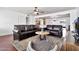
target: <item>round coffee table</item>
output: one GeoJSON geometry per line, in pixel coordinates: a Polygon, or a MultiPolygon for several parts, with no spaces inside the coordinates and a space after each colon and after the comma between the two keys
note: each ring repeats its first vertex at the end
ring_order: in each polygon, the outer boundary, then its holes
{"type": "Polygon", "coordinates": [[[39,31],[35,33],[39,35],[40,35],[40,40],[46,40],[46,35],[48,35],[50,33],[46,31],[39,31]]]}

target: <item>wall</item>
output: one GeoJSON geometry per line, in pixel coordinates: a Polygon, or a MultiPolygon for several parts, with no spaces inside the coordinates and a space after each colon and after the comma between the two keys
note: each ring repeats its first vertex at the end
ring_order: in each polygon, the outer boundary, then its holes
{"type": "Polygon", "coordinates": [[[12,31],[14,27],[14,25],[21,24],[26,24],[26,17],[25,19],[26,15],[18,12],[13,12],[15,11],[8,10],[4,8],[0,8],[0,36],[5,35],[12,34],[12,31]]]}
{"type": "Polygon", "coordinates": [[[79,6],[77,9],[77,14],[79,18],[79,6]]]}
{"type": "Polygon", "coordinates": [[[77,9],[73,10],[71,10],[70,13],[70,29],[71,31],[75,31],[75,23],[74,25],[75,18],[76,20],[78,15],[77,14],[77,9]]]}
{"type": "Polygon", "coordinates": [[[59,25],[66,26],[66,24],[69,25],[69,22],[67,22],[69,19],[69,17],[65,17],[63,18],[56,18],[50,19],[46,19],[46,25],[59,25]],[[61,23],[61,21],[64,21],[64,23],[61,23]]]}
{"type": "Polygon", "coordinates": [[[29,14],[28,25],[35,25],[35,20],[34,16],[30,15],[29,14]]]}

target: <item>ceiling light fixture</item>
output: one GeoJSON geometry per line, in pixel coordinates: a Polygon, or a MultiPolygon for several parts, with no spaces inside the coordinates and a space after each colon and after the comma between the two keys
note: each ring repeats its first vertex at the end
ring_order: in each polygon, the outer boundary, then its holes
{"type": "Polygon", "coordinates": [[[35,15],[39,15],[39,11],[38,7],[35,7],[34,9],[34,13],[35,15]]]}

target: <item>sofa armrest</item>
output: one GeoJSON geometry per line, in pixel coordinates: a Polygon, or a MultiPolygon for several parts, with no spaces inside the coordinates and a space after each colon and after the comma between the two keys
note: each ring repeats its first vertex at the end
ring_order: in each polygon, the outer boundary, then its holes
{"type": "Polygon", "coordinates": [[[17,33],[19,31],[15,29],[12,31],[17,33]]]}

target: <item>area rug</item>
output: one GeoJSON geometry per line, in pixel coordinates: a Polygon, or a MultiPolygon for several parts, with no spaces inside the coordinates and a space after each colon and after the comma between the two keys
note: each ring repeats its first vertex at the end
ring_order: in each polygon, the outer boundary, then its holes
{"type": "MultiPolygon", "coordinates": [[[[22,40],[23,41],[14,40],[12,43],[13,46],[19,51],[27,51],[27,48],[29,41],[35,41],[41,38],[39,38],[39,35],[38,35],[32,37],[22,40]]],[[[60,51],[61,47],[63,43],[63,38],[60,38],[52,36],[46,36],[46,40],[47,38],[51,44],[53,41],[54,45],[57,44],[58,48],[57,47],[57,51],[60,51]]],[[[53,44],[52,43],[52,45],[53,45],[53,44]]]]}

